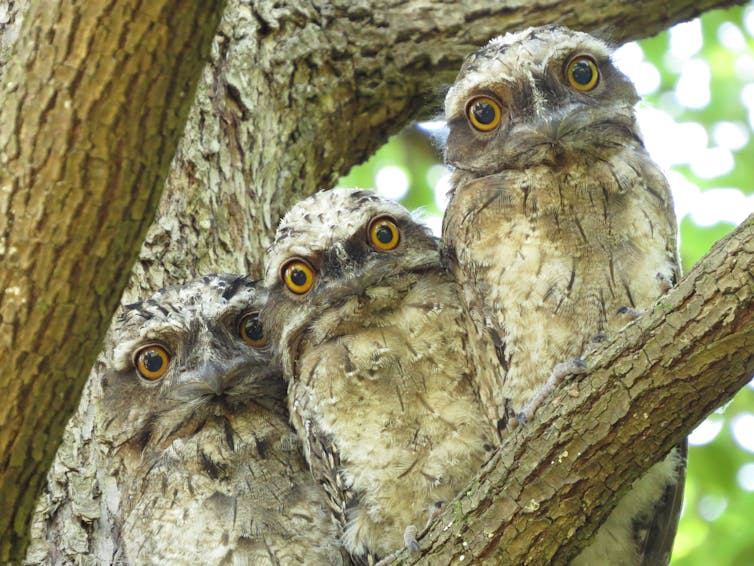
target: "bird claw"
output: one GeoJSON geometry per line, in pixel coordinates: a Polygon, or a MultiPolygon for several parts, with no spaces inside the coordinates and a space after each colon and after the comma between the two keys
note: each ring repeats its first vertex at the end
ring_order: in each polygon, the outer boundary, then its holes
{"type": "Polygon", "coordinates": [[[429,508],[429,517],[426,525],[420,533],[414,525],[409,525],[404,531],[403,536],[404,544],[404,548],[396,551],[391,554],[384,557],[373,565],[375,566],[385,566],[394,563],[404,549],[408,550],[409,553],[414,554],[422,550],[417,540],[426,534],[431,524],[441,510],[443,501],[437,501],[429,508]]]}
{"type": "Polygon", "coordinates": [[[582,358],[575,358],[565,362],[561,362],[554,367],[551,375],[548,379],[548,383],[553,382],[553,386],[565,378],[585,373],[587,369],[587,364],[582,358]]]}
{"type": "Polygon", "coordinates": [[[598,344],[603,342],[607,340],[608,338],[608,334],[604,332],[600,332],[596,334],[595,334],[590,338],[590,342],[593,344],[598,344]]]}
{"type": "Polygon", "coordinates": [[[405,530],[403,535],[405,547],[412,553],[419,552],[420,546],[417,540],[417,528],[413,525],[409,525],[405,530]]]}
{"type": "Polygon", "coordinates": [[[658,272],[656,275],[661,291],[664,293],[673,287],[675,283],[673,278],[666,275],[658,272]]]}
{"type": "Polygon", "coordinates": [[[627,306],[620,306],[615,312],[625,317],[628,321],[634,320],[642,316],[645,311],[643,310],[627,306]]]}
{"type": "Polygon", "coordinates": [[[545,384],[528,404],[522,412],[517,415],[518,424],[524,425],[532,416],[542,403],[547,395],[562,381],[566,378],[585,373],[587,370],[587,365],[585,361],[580,358],[576,358],[556,364],[545,384]]]}
{"type": "Polygon", "coordinates": [[[429,509],[428,518],[427,522],[420,536],[424,536],[423,535],[429,528],[431,524],[440,513],[444,504],[444,501],[435,501],[429,509]]]}
{"type": "Polygon", "coordinates": [[[436,501],[429,507],[428,519],[424,527],[420,533],[414,525],[409,525],[405,530],[403,535],[405,547],[409,552],[414,553],[419,552],[421,548],[418,542],[418,539],[424,536],[428,531],[432,523],[440,513],[443,505],[443,501],[436,501]]]}

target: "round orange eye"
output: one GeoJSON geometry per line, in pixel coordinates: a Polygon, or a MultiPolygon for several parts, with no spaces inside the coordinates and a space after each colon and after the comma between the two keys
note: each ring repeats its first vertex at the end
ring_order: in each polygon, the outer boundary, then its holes
{"type": "Polygon", "coordinates": [[[292,259],[283,265],[281,270],[282,278],[287,287],[294,293],[299,294],[303,294],[309,291],[313,285],[315,277],[315,272],[309,263],[302,259],[292,259]]]}
{"type": "Polygon", "coordinates": [[[566,77],[569,84],[578,91],[587,92],[595,88],[599,81],[599,71],[596,64],[593,59],[587,56],[577,56],[568,63],[566,69],[566,77]]]}
{"type": "Polygon", "coordinates": [[[241,319],[239,325],[239,333],[241,337],[246,343],[255,348],[260,348],[267,345],[267,339],[265,335],[263,327],[259,318],[259,312],[255,312],[244,315],[241,319]]]}
{"type": "Polygon", "coordinates": [[[369,241],[372,246],[379,251],[389,251],[395,249],[398,245],[400,238],[399,230],[393,219],[389,217],[383,216],[372,220],[368,229],[369,241]]]}
{"type": "Polygon", "coordinates": [[[466,110],[467,117],[473,127],[479,131],[486,132],[493,130],[498,126],[501,120],[502,112],[500,104],[492,98],[485,96],[481,96],[471,99],[467,105],[466,110]]]}
{"type": "Polygon", "coordinates": [[[137,350],[134,356],[134,363],[139,374],[143,378],[150,381],[155,381],[161,378],[168,370],[170,360],[170,356],[165,348],[156,344],[152,344],[137,350]]]}

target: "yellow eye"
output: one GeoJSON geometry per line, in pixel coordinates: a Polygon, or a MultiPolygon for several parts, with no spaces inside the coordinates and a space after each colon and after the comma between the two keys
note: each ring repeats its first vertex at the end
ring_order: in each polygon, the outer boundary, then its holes
{"type": "Polygon", "coordinates": [[[239,325],[239,333],[241,337],[246,343],[255,348],[260,348],[267,345],[267,339],[265,335],[263,327],[259,318],[259,312],[255,312],[244,315],[241,319],[239,325]]]}
{"type": "Polygon", "coordinates": [[[165,348],[156,344],[152,344],[137,350],[134,356],[134,363],[140,376],[149,381],[155,381],[161,378],[167,372],[170,361],[170,356],[165,348]]]}
{"type": "Polygon", "coordinates": [[[492,98],[485,96],[481,96],[471,99],[467,105],[466,110],[467,117],[473,127],[479,131],[486,132],[493,130],[498,126],[501,120],[502,112],[500,104],[492,98]]]}
{"type": "Polygon", "coordinates": [[[315,277],[315,272],[309,263],[302,259],[292,259],[284,264],[281,270],[282,279],[288,288],[294,293],[299,294],[303,294],[309,291],[313,285],[315,277]]]}
{"type": "Polygon", "coordinates": [[[581,92],[587,92],[595,88],[599,81],[599,71],[594,60],[586,56],[577,56],[570,61],[567,65],[566,72],[566,77],[570,86],[581,92]]]}
{"type": "Polygon", "coordinates": [[[368,229],[369,241],[372,246],[379,251],[389,251],[394,249],[398,246],[400,239],[400,235],[399,230],[393,219],[387,216],[381,216],[372,220],[368,229]]]}

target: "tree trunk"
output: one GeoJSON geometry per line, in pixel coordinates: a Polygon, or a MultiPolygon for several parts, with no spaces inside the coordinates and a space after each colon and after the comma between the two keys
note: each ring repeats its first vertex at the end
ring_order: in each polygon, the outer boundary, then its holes
{"type": "MultiPolygon", "coordinates": [[[[556,21],[584,30],[609,29],[615,43],[646,36],[711,8],[738,3],[722,0],[660,2],[656,0],[607,5],[596,0],[542,1],[526,4],[480,1],[471,6],[434,0],[357,2],[334,0],[272,2],[231,0],[212,44],[210,65],[204,68],[181,143],[175,156],[155,220],[149,230],[122,301],[131,302],[163,286],[213,271],[261,273],[263,253],[281,214],[297,199],[333,184],[339,175],[368,155],[413,117],[431,114],[442,106],[438,89],[453,78],[464,56],[492,37],[509,30],[556,21]]],[[[66,433],[66,440],[55,463],[37,521],[37,533],[74,557],[107,545],[103,516],[118,503],[101,492],[96,476],[97,447],[91,442],[86,394],[66,433]],[[62,535],[63,517],[72,518],[71,530],[62,535]]],[[[92,263],[121,279],[109,285],[95,284],[93,296],[63,301],[52,287],[38,288],[34,300],[66,315],[66,323],[51,326],[68,340],[63,355],[81,350],[83,344],[72,336],[100,336],[99,330],[85,331],[81,315],[96,312],[107,318],[126,273],[126,243],[105,247],[103,237],[125,224],[137,234],[151,213],[154,193],[119,210],[129,218],[125,223],[77,221],[77,233],[57,256],[57,273],[71,273],[83,256],[92,260],[106,253],[111,261],[92,263]]],[[[23,374],[30,384],[45,367],[46,388],[23,389],[23,411],[15,408],[11,418],[25,427],[23,449],[13,458],[27,472],[28,499],[34,495],[42,471],[24,463],[50,433],[34,425],[32,409],[52,406],[49,399],[64,381],[71,390],[56,400],[59,418],[71,411],[91,359],[81,355],[74,361],[54,363],[78,379],[51,377],[48,362],[23,374]]],[[[120,128],[142,141],[142,161],[163,162],[168,142],[156,149],[140,116],[158,102],[135,96],[165,92],[156,84],[163,75],[152,67],[169,58],[164,45],[160,61],[150,52],[118,53],[129,60],[114,69],[139,68],[146,84],[155,84],[153,91],[128,93],[132,116],[120,128]]],[[[86,60],[87,92],[99,93],[98,85],[107,84],[107,70],[86,60]]],[[[33,53],[39,37],[27,26],[20,37],[27,53],[33,53]]],[[[6,508],[16,508],[17,531],[23,532],[29,508],[11,503],[6,508]]],[[[34,334],[46,353],[52,349],[52,336],[34,334]]],[[[88,136],[64,138],[72,147],[86,147],[88,136]]],[[[88,202],[93,188],[82,189],[71,202],[88,202]]],[[[103,154],[104,166],[133,161],[103,154]]],[[[26,106],[19,115],[24,124],[33,120],[34,111],[26,106]]],[[[515,456],[534,465],[540,456],[529,452],[515,456]]],[[[166,45],[174,55],[183,45],[174,36],[166,45]]],[[[60,212],[62,227],[78,215],[65,210],[60,212]]],[[[105,93],[114,108],[124,100],[105,93]]],[[[52,202],[41,206],[42,213],[61,204],[52,202]]],[[[5,371],[2,379],[22,391],[5,371]]],[[[0,541],[10,540],[6,527],[2,527],[0,541]]],[[[113,201],[93,207],[118,208],[113,201]]],[[[65,227],[52,241],[63,241],[65,227]]],[[[41,84],[34,100],[44,99],[41,84]]],[[[142,185],[156,184],[154,174],[142,185]]],[[[55,443],[50,435],[46,455],[55,443]]],[[[65,36],[53,40],[64,46],[65,36]]],[[[23,556],[19,545],[13,556],[23,556]]],[[[22,148],[34,156],[33,147],[22,148]]],[[[159,44],[159,34],[150,45],[159,44]]]]}
{"type": "Polygon", "coordinates": [[[138,2],[38,2],[26,16],[3,77],[0,111],[0,311],[0,358],[2,362],[0,423],[0,563],[23,558],[34,503],[92,364],[155,210],[171,160],[183,129],[198,77],[221,11],[221,2],[191,5],[167,0],[150,3],[148,11],[138,2]]]}

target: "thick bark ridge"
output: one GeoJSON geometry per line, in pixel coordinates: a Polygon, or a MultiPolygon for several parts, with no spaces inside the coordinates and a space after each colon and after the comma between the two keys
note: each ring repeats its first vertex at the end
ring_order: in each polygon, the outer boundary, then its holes
{"type": "Polygon", "coordinates": [[[222,2],[191,5],[165,0],[144,5],[140,2],[71,3],[37,2],[26,16],[3,77],[0,122],[0,358],[2,362],[0,420],[0,544],[0,562],[22,558],[33,505],[91,367],[154,212],[194,94],[195,86],[222,8],[222,2]]]}

